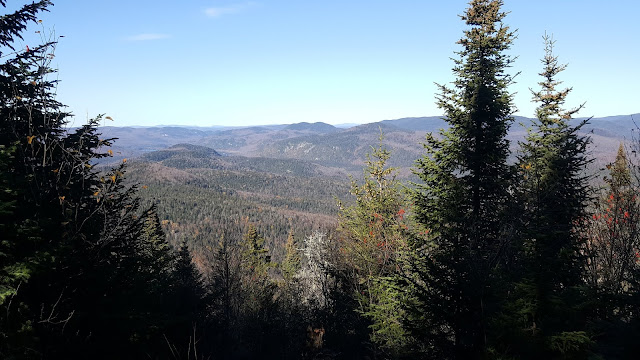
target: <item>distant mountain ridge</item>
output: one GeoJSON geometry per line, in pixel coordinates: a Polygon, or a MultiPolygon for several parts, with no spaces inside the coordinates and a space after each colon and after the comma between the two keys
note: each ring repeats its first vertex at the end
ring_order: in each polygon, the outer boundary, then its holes
{"type": "Polygon", "coordinates": [[[311,123],[305,122],[300,123],[292,124],[285,127],[284,126],[284,130],[305,131],[315,132],[320,133],[330,133],[339,131],[341,130],[331,125],[326,123],[320,122],[311,123]]]}
{"type": "MultiPolygon", "coordinates": [[[[392,152],[391,165],[399,168],[406,174],[410,173],[409,169],[424,152],[421,145],[427,132],[437,132],[448,125],[441,116],[412,117],[368,123],[347,128],[339,128],[323,122],[311,123],[307,122],[285,125],[253,126],[249,127],[199,129],[178,127],[127,128],[107,127],[100,128],[105,138],[118,137],[113,148],[117,155],[112,160],[128,157],[142,156],[146,161],[166,161],[171,158],[179,166],[179,157],[191,159],[181,165],[223,166],[217,156],[234,156],[248,158],[276,159],[280,161],[296,160],[315,164],[336,173],[346,171],[354,173],[361,169],[367,152],[378,143],[381,130],[384,135],[384,143],[392,152]]],[[[633,119],[640,119],[640,114],[592,118],[582,131],[590,136],[594,142],[589,151],[601,162],[609,161],[613,157],[620,142],[628,142],[635,127],[633,119]]],[[[515,150],[526,134],[526,129],[534,120],[530,118],[516,116],[508,136],[515,150]]],[[[281,164],[277,166],[270,164],[268,168],[287,167],[281,164]]],[[[582,119],[575,119],[571,123],[578,124],[582,119]]],[[[296,168],[304,167],[297,163],[296,168]]]]}
{"type": "Polygon", "coordinates": [[[432,116],[428,117],[413,117],[403,118],[392,120],[384,120],[379,123],[392,125],[396,127],[408,130],[417,131],[429,131],[427,132],[437,131],[441,128],[446,127],[446,122],[442,116],[432,116]]]}

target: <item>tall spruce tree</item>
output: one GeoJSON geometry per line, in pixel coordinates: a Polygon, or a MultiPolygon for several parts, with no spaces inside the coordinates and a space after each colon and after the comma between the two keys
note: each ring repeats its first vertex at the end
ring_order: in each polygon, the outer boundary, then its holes
{"type": "Polygon", "coordinates": [[[502,22],[506,14],[501,9],[503,2],[499,0],[472,0],[462,18],[470,28],[458,43],[463,47],[453,69],[456,79],[451,87],[441,85],[437,103],[444,112],[450,129],[440,131],[440,137],[428,134],[425,145],[427,154],[417,162],[416,172],[422,181],[415,192],[416,218],[430,231],[432,243],[417,241],[413,246],[418,255],[412,266],[413,275],[406,278],[412,285],[414,299],[407,308],[411,333],[423,343],[423,350],[441,358],[469,359],[481,357],[487,348],[489,322],[497,308],[499,268],[509,241],[509,223],[506,219],[506,213],[511,200],[510,189],[513,176],[512,167],[507,164],[509,145],[506,135],[512,121],[512,98],[507,89],[513,77],[505,72],[513,60],[507,53],[515,34],[502,22]]]}
{"type": "MultiPolygon", "coordinates": [[[[590,161],[585,152],[590,139],[577,133],[588,121],[582,121],[575,127],[568,122],[583,106],[565,111],[563,107],[571,88],[560,90],[557,75],[567,67],[560,64],[553,52],[554,40],[545,34],[545,55],[542,60],[543,68],[539,91],[532,90],[534,102],[538,103],[534,122],[521,146],[522,152],[518,162],[520,173],[520,204],[524,206],[521,217],[522,222],[522,238],[519,257],[523,278],[517,282],[515,294],[518,298],[521,334],[525,334],[524,346],[518,356],[525,358],[545,358],[583,356],[591,340],[584,331],[584,316],[579,305],[584,305],[583,280],[584,258],[579,254],[584,244],[584,232],[581,227],[585,222],[587,201],[589,197],[588,176],[584,173],[590,161]]],[[[516,350],[512,343],[504,346],[516,350]]]]}

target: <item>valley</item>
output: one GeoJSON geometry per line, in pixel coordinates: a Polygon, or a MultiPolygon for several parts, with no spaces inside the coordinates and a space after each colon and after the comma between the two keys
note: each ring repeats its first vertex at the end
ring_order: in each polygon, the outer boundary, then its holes
{"type": "MultiPolygon", "coordinates": [[[[177,244],[184,240],[197,249],[212,247],[223,237],[236,241],[242,238],[249,224],[254,224],[265,237],[275,259],[280,259],[284,251],[282,245],[291,231],[300,240],[316,229],[331,234],[337,225],[338,200],[350,203],[349,178],[360,179],[366,155],[379,141],[380,133],[384,134],[383,144],[392,151],[389,164],[397,169],[398,178],[406,182],[417,181],[410,170],[422,153],[421,143],[427,132],[436,131],[447,124],[437,116],[390,120],[344,128],[322,123],[305,123],[239,128],[210,128],[164,127],[136,128],[104,127],[100,129],[103,137],[116,137],[113,158],[106,158],[113,164],[128,158],[127,180],[141,185],[140,194],[147,204],[156,204],[170,243],[177,244]]],[[[634,119],[640,116],[634,115],[592,119],[581,132],[591,137],[590,154],[595,158],[590,171],[595,174],[613,159],[620,142],[629,143],[635,131],[634,119]]],[[[508,136],[512,149],[516,149],[532,119],[518,117],[508,136]]]]}

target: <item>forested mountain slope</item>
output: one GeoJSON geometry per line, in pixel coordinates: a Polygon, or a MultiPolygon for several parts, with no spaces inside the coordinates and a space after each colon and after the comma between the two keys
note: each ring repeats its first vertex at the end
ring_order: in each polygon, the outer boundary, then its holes
{"type": "MultiPolygon", "coordinates": [[[[330,232],[336,227],[338,207],[336,198],[348,198],[349,185],[346,175],[339,177],[327,177],[314,170],[314,165],[299,161],[255,158],[213,156],[206,158],[188,157],[189,152],[166,158],[166,151],[159,151],[162,161],[131,161],[126,176],[128,181],[141,184],[140,196],[149,204],[156,204],[165,230],[171,243],[177,244],[184,240],[197,249],[215,245],[223,236],[231,242],[239,242],[250,223],[255,225],[265,238],[276,259],[281,259],[284,243],[290,231],[300,239],[316,230],[330,232]]],[[[148,153],[145,158],[159,158],[155,153],[148,153]]]]}

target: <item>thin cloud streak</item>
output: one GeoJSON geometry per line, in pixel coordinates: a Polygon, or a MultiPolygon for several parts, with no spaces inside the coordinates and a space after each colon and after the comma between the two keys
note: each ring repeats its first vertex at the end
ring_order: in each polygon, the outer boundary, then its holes
{"type": "Polygon", "coordinates": [[[144,41],[157,40],[170,38],[171,36],[167,34],[149,33],[143,33],[145,34],[140,34],[128,37],[127,38],[128,41],[144,41]]]}
{"type": "Polygon", "coordinates": [[[211,7],[204,10],[205,15],[209,17],[214,18],[220,17],[224,15],[238,13],[248,9],[255,6],[257,4],[254,2],[245,2],[247,3],[238,4],[222,7],[211,7]]]}

